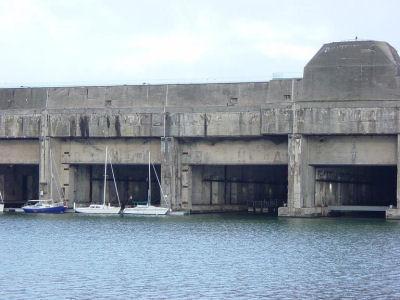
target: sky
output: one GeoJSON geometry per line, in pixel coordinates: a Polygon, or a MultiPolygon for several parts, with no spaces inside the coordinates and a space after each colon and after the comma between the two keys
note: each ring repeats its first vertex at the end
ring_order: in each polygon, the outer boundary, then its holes
{"type": "Polygon", "coordinates": [[[140,0],[0,0],[0,87],[30,86],[94,85],[211,82],[266,81],[274,77],[301,77],[305,65],[325,42],[351,40],[355,38],[385,40],[400,50],[400,19],[398,15],[400,4],[399,0],[333,0],[329,1],[301,0],[196,0],[140,0]]]}

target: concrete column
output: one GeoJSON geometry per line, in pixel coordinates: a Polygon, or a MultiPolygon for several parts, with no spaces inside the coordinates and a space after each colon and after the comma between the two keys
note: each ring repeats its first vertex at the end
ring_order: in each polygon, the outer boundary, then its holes
{"type": "Polygon", "coordinates": [[[171,137],[161,138],[161,184],[166,200],[166,201],[163,200],[163,196],[161,194],[161,206],[167,206],[171,208],[176,210],[181,208],[181,204],[179,192],[179,146],[178,142],[175,138],[171,137]]]}
{"type": "Polygon", "coordinates": [[[400,135],[397,135],[397,186],[396,201],[397,201],[396,205],[397,209],[400,209],[400,135]]]}
{"type": "Polygon", "coordinates": [[[64,169],[61,163],[61,145],[56,139],[46,136],[40,138],[40,155],[39,176],[40,180],[39,193],[39,199],[48,199],[52,198],[55,200],[62,200],[64,197],[64,191],[63,189],[65,182],[63,174],[64,169]],[[51,180],[51,169],[53,172],[53,180],[51,180]],[[52,186],[49,185],[52,181],[52,186]]]}
{"type": "Polygon", "coordinates": [[[51,158],[49,155],[47,163],[49,170],[49,176],[51,176],[50,172],[50,162],[52,165],[51,168],[53,172],[52,188],[53,192],[52,198],[57,201],[65,200],[65,184],[68,188],[69,176],[66,176],[63,163],[62,165],[62,142],[58,139],[49,137],[49,145],[51,153],[51,158]]]}
{"type": "Polygon", "coordinates": [[[400,135],[397,135],[397,191],[396,196],[397,200],[396,207],[391,208],[386,211],[386,218],[389,219],[400,219],[400,135]]]}
{"type": "Polygon", "coordinates": [[[190,211],[192,208],[192,183],[193,179],[192,172],[192,166],[183,164],[181,168],[181,193],[182,209],[185,210],[190,211]]]}
{"type": "Polygon", "coordinates": [[[309,165],[308,146],[309,148],[307,137],[300,134],[289,135],[288,146],[288,156],[289,160],[288,169],[288,196],[287,207],[280,207],[278,213],[281,216],[315,216],[320,215],[322,211],[320,207],[318,208],[315,207],[315,168],[309,165]]]}

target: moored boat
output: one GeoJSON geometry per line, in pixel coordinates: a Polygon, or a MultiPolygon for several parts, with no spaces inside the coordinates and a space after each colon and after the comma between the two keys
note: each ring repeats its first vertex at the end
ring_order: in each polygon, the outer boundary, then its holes
{"type": "Polygon", "coordinates": [[[54,214],[63,213],[65,212],[65,207],[63,202],[55,202],[51,199],[47,199],[43,200],[29,200],[22,208],[25,213],[50,213],[54,214]]]}
{"type": "MultiPolygon", "coordinates": [[[[104,168],[104,176],[103,199],[103,203],[101,204],[90,204],[89,206],[83,207],[77,207],[74,201],[74,210],[76,213],[89,214],[119,214],[121,210],[121,206],[111,206],[111,204],[110,203],[106,204],[106,195],[107,175],[108,153],[108,148],[106,147],[105,161],[104,168]]],[[[116,183],[112,164],[110,159],[110,163],[113,179],[116,192],[118,201],[120,203],[118,191],[116,183]]]]}
{"type": "Polygon", "coordinates": [[[4,211],[4,201],[1,191],[0,192],[0,213],[4,211]]]}
{"type": "Polygon", "coordinates": [[[169,208],[153,206],[154,205],[137,205],[134,207],[125,208],[123,212],[124,214],[143,215],[165,215],[169,212],[169,208]]]}
{"type": "MultiPolygon", "coordinates": [[[[149,150],[148,157],[148,192],[147,203],[145,204],[139,204],[134,207],[128,207],[123,210],[123,214],[132,215],[165,215],[169,212],[169,208],[167,207],[160,207],[151,205],[151,159],[150,152],[149,150]]],[[[153,167],[157,181],[160,187],[162,194],[163,194],[159,180],[155,169],[154,166],[153,167]]]]}
{"type": "MultiPolygon", "coordinates": [[[[54,179],[53,164],[54,159],[50,150],[50,199],[30,200],[25,204],[22,208],[25,213],[42,213],[55,214],[64,213],[66,209],[64,202],[63,192],[62,194],[61,189],[59,183],[59,177],[54,179]],[[60,200],[55,201],[53,197],[53,181],[54,183],[60,200]]],[[[57,176],[59,174],[56,172],[57,176]]]]}
{"type": "Polygon", "coordinates": [[[92,204],[87,207],[75,207],[74,205],[74,210],[76,213],[91,214],[117,214],[119,213],[121,208],[109,205],[97,204],[92,204]]]}

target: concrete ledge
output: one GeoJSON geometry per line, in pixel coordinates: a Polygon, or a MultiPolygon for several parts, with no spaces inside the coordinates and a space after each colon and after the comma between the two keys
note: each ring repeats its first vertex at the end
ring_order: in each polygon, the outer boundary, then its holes
{"type": "Polygon", "coordinates": [[[216,204],[212,205],[192,205],[191,213],[212,213],[233,212],[240,212],[242,211],[247,212],[248,207],[246,206],[248,205],[221,205],[216,204]]]}
{"type": "Polygon", "coordinates": [[[389,206],[371,206],[351,205],[339,205],[337,206],[328,206],[328,211],[370,211],[374,212],[378,211],[383,212],[389,209],[389,206]]]}
{"type": "Polygon", "coordinates": [[[400,208],[393,208],[391,209],[387,209],[386,212],[386,219],[396,219],[400,220],[400,208]]]}
{"type": "Polygon", "coordinates": [[[326,215],[324,210],[320,207],[308,208],[297,208],[283,207],[279,207],[278,210],[278,216],[281,217],[302,217],[306,218],[319,217],[326,215]]]}

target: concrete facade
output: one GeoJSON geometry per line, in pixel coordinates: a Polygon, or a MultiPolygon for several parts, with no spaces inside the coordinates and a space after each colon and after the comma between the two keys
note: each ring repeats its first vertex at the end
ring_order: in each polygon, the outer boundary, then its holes
{"type": "MultiPolygon", "coordinates": [[[[75,201],[87,202],[100,187],[96,180],[88,180],[92,168],[103,163],[105,147],[109,147],[113,164],[120,167],[121,189],[138,189],[138,195],[142,192],[139,182],[134,173],[141,173],[149,150],[155,164],[160,167],[161,186],[166,197],[158,201],[176,210],[201,211],[224,211],[245,209],[245,198],[259,197],[263,200],[282,198],[282,190],[274,186],[287,185],[284,202],[279,209],[280,216],[320,216],[326,214],[326,202],[338,204],[329,188],[329,182],[325,185],[318,183],[318,178],[327,178],[337,185],[340,180],[352,181],[334,187],[342,194],[347,191],[347,198],[362,192],[363,180],[374,180],[374,175],[362,179],[353,168],[381,166],[392,177],[390,169],[399,166],[400,100],[400,59],[395,49],[385,42],[369,41],[326,43],[304,68],[304,78],[272,80],[268,82],[236,83],[69,87],[0,89],[0,165],[39,165],[38,183],[40,197],[49,197],[50,167],[50,156],[54,157],[52,166],[58,174],[62,191],[69,206],[75,201]],[[335,175],[323,177],[328,171],[335,175]],[[348,170],[349,176],[340,175],[348,170]]],[[[399,189],[397,191],[387,215],[391,217],[400,215],[399,189]]]]}

